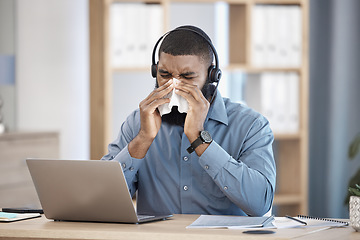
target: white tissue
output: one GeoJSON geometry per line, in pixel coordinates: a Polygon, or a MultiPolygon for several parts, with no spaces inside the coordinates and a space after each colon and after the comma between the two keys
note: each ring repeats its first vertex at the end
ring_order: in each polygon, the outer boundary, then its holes
{"type": "MultiPolygon", "coordinates": [[[[165,114],[166,114],[170,113],[173,106],[177,106],[180,113],[186,113],[188,110],[188,103],[186,99],[179,95],[175,93],[175,89],[174,87],[173,91],[163,97],[166,98],[170,98],[170,102],[159,106],[158,109],[160,113],[161,116],[165,114]]],[[[175,86],[177,82],[181,82],[177,79],[173,78],[173,83],[175,86]]]]}

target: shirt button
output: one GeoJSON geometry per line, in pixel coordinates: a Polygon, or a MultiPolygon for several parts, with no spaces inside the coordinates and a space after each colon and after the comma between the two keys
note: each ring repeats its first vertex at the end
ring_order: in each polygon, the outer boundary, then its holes
{"type": "Polygon", "coordinates": [[[134,170],[134,167],[130,167],[129,170],[132,171],[134,170]]]}
{"type": "Polygon", "coordinates": [[[209,168],[209,166],[207,165],[205,165],[205,169],[208,170],[209,168]]]}
{"type": "Polygon", "coordinates": [[[224,190],[228,190],[228,187],[226,186],[224,186],[224,190]]]}
{"type": "Polygon", "coordinates": [[[186,155],[183,159],[185,162],[188,161],[188,157],[186,155]]]}
{"type": "Polygon", "coordinates": [[[183,188],[186,192],[188,190],[188,186],[185,185],[183,188]]]}
{"type": "Polygon", "coordinates": [[[126,164],[124,162],[122,165],[123,168],[126,168],[126,164]]]}

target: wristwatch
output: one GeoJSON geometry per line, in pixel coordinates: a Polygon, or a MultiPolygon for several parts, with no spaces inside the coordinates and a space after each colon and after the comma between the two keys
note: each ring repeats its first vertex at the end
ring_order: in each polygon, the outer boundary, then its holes
{"type": "Polygon", "coordinates": [[[188,153],[190,154],[199,146],[204,143],[210,143],[212,142],[212,138],[209,132],[204,130],[200,132],[200,136],[193,142],[191,144],[189,148],[187,148],[188,153]]]}

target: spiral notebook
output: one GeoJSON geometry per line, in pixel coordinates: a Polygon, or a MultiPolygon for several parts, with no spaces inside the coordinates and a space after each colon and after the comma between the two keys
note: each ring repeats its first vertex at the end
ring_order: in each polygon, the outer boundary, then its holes
{"type": "Polygon", "coordinates": [[[334,219],[321,218],[317,217],[310,216],[298,215],[296,218],[302,221],[304,221],[306,222],[308,227],[338,227],[347,226],[350,224],[347,222],[334,219]]]}
{"type": "Polygon", "coordinates": [[[292,217],[288,216],[284,217],[275,217],[275,221],[273,221],[273,225],[278,229],[283,228],[302,228],[315,227],[326,228],[326,229],[334,227],[339,227],[348,226],[349,224],[348,222],[336,220],[337,219],[331,219],[314,217],[310,216],[299,215],[296,217],[292,217]]]}

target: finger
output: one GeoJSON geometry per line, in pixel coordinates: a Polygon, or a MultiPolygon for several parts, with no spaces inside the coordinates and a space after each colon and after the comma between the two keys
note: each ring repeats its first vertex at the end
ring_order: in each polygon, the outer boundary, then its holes
{"type": "Polygon", "coordinates": [[[155,100],[155,99],[162,98],[168,94],[172,91],[174,87],[172,83],[172,80],[169,80],[168,82],[161,86],[153,90],[143,101],[149,103],[155,100]]]}
{"type": "Polygon", "coordinates": [[[163,104],[168,103],[170,102],[170,98],[155,98],[157,99],[153,99],[150,101],[145,101],[145,100],[141,102],[140,101],[139,107],[145,109],[149,108],[150,109],[155,109],[159,106],[163,104]]]}
{"type": "Polygon", "coordinates": [[[197,85],[186,84],[183,84],[175,86],[175,92],[180,95],[187,99],[189,101],[193,100],[192,99],[192,98],[196,101],[202,101],[206,100],[201,91],[197,86],[197,85]]]}
{"type": "Polygon", "coordinates": [[[161,105],[166,104],[164,103],[169,103],[170,101],[170,99],[168,98],[159,98],[161,99],[157,99],[150,103],[148,106],[154,111],[161,105]]]}
{"type": "Polygon", "coordinates": [[[144,111],[151,112],[151,113],[155,111],[157,107],[163,104],[171,102],[169,98],[156,98],[158,99],[154,99],[151,101],[143,101],[139,104],[139,108],[143,110],[144,111]]]}

